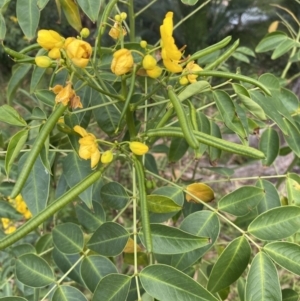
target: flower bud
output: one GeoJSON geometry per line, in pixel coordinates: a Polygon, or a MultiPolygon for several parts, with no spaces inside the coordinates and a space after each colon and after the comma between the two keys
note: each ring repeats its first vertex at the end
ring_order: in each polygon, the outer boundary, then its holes
{"type": "Polygon", "coordinates": [[[179,81],[180,85],[187,85],[189,82],[188,78],[186,76],[182,76],[184,77],[181,77],[179,81]]]}
{"type": "Polygon", "coordinates": [[[156,65],[157,63],[154,57],[148,54],[144,57],[142,64],[144,69],[149,70],[149,69],[153,69],[156,65]]]}
{"type": "Polygon", "coordinates": [[[123,12],[120,14],[121,20],[125,20],[127,17],[127,13],[125,12],[123,12]]]}
{"type": "Polygon", "coordinates": [[[136,155],[143,155],[147,153],[149,149],[149,147],[145,144],[140,142],[134,141],[135,142],[131,142],[129,145],[130,150],[136,155]]]}
{"type": "Polygon", "coordinates": [[[47,68],[51,66],[52,62],[52,60],[47,56],[39,56],[35,57],[35,62],[37,66],[43,68],[47,68]]]}
{"type": "Polygon", "coordinates": [[[147,41],[143,40],[141,42],[140,40],[140,45],[142,48],[146,48],[147,46],[147,41]]]}
{"type": "Polygon", "coordinates": [[[65,39],[61,36],[55,31],[51,30],[39,30],[38,33],[37,43],[43,48],[49,50],[53,49],[54,48],[59,48],[63,47],[64,41],[65,39]]]}
{"type": "Polygon", "coordinates": [[[118,22],[122,21],[121,20],[121,16],[118,14],[114,16],[114,20],[118,22]]]}
{"type": "Polygon", "coordinates": [[[90,33],[90,30],[89,29],[85,27],[86,28],[84,28],[80,31],[80,35],[82,38],[86,38],[89,37],[90,33]]]}
{"type": "Polygon", "coordinates": [[[67,39],[65,49],[66,47],[66,52],[67,56],[71,59],[72,63],[78,67],[83,68],[85,68],[89,61],[90,57],[92,53],[92,48],[90,44],[84,41],[77,39],[67,39]]]}
{"type": "Polygon", "coordinates": [[[130,50],[123,48],[114,53],[113,55],[113,59],[111,65],[111,70],[114,74],[118,75],[122,75],[130,71],[131,71],[133,64],[134,64],[133,57],[130,50]]]}
{"type": "Polygon", "coordinates": [[[113,159],[113,154],[111,150],[107,150],[109,151],[105,151],[101,156],[101,161],[103,164],[107,164],[111,162],[113,159]]]}

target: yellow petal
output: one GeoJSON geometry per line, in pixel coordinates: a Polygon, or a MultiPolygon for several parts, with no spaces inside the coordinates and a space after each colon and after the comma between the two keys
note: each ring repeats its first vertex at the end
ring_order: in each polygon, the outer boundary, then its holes
{"type": "Polygon", "coordinates": [[[182,72],[183,69],[182,66],[179,65],[178,62],[174,62],[170,60],[166,59],[167,60],[163,60],[163,63],[167,70],[174,73],[182,72]]]}
{"type": "Polygon", "coordinates": [[[160,76],[162,72],[162,70],[159,66],[155,66],[153,69],[147,70],[146,71],[148,76],[152,78],[156,78],[160,76]]]}
{"type": "Polygon", "coordinates": [[[145,55],[145,56],[142,63],[144,69],[149,70],[153,69],[156,65],[157,64],[156,60],[153,56],[148,54],[149,55],[145,55]]]}
{"type": "Polygon", "coordinates": [[[77,125],[73,128],[74,130],[74,131],[83,137],[87,136],[88,134],[86,130],[80,126],[78,125],[77,125]]]}
{"type": "Polygon", "coordinates": [[[198,202],[195,198],[198,198],[204,202],[209,202],[213,200],[214,198],[214,193],[212,189],[207,185],[202,183],[195,183],[188,185],[186,189],[189,193],[193,194],[191,195],[186,193],[186,199],[188,202],[195,201],[193,202],[198,202]],[[192,195],[193,195],[196,197],[194,197],[192,195]]]}
{"type": "Polygon", "coordinates": [[[97,167],[96,166],[98,163],[100,159],[100,157],[101,155],[99,150],[98,150],[94,152],[91,157],[91,168],[97,167]]]}

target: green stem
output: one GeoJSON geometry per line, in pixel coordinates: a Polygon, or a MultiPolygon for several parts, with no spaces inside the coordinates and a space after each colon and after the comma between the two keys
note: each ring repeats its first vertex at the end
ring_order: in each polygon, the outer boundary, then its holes
{"type": "Polygon", "coordinates": [[[129,10],[128,8],[129,16],[129,21],[130,33],[129,31],[130,42],[134,42],[135,40],[135,23],[134,6],[134,2],[133,0],[129,0],[129,10]]]}

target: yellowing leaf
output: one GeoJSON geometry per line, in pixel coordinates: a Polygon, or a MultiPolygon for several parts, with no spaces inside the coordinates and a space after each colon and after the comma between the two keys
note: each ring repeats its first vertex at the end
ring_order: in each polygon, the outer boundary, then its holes
{"type": "Polygon", "coordinates": [[[207,185],[202,183],[195,183],[188,185],[186,189],[187,189],[188,193],[186,193],[186,200],[189,202],[193,201],[195,202],[199,202],[195,199],[197,198],[201,199],[204,202],[209,202],[213,200],[214,198],[214,193],[212,189],[207,185]]]}
{"type": "MultiPolygon", "coordinates": [[[[134,240],[131,238],[129,238],[125,247],[123,251],[125,253],[134,253],[134,240]]],[[[137,246],[137,252],[142,252],[142,250],[140,246],[138,244],[137,246]]]]}
{"type": "Polygon", "coordinates": [[[74,1],[75,0],[59,0],[61,7],[65,15],[68,22],[73,28],[79,32],[81,31],[82,27],[79,9],[77,5],[74,1]]]}
{"type": "Polygon", "coordinates": [[[271,23],[268,29],[269,34],[270,33],[276,31],[278,27],[279,23],[279,21],[275,21],[271,23]]]}

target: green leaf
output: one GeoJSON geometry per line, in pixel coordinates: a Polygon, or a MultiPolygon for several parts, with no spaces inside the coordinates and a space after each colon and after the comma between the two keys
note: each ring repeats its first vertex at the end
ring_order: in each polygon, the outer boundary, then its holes
{"type": "Polygon", "coordinates": [[[295,291],[291,289],[283,289],[282,292],[282,301],[298,301],[299,297],[299,294],[295,291]]]}
{"type": "Polygon", "coordinates": [[[295,205],[299,205],[300,203],[300,176],[294,173],[288,173],[286,183],[286,190],[287,188],[288,198],[289,204],[295,205]]]}
{"type": "Polygon", "coordinates": [[[264,190],[264,193],[263,197],[257,207],[258,214],[260,214],[273,208],[282,206],[281,205],[280,198],[276,189],[272,183],[268,181],[263,179],[259,179],[256,183],[256,186],[264,190]]]}
{"type": "Polygon", "coordinates": [[[44,111],[38,107],[34,107],[32,111],[32,113],[30,117],[31,119],[40,120],[46,120],[47,118],[47,117],[44,111]]]}
{"type": "Polygon", "coordinates": [[[203,301],[218,301],[215,297],[198,283],[190,277],[174,268],[166,265],[156,264],[145,267],[140,273],[140,280],[143,287],[149,295],[159,300],[168,301],[180,300],[203,301]]]}
{"type": "Polygon", "coordinates": [[[77,2],[78,4],[84,12],[90,19],[94,24],[98,19],[99,11],[100,11],[101,1],[97,0],[78,0],[77,2]]]}
{"type": "Polygon", "coordinates": [[[16,11],[18,22],[27,39],[32,40],[35,36],[36,30],[38,26],[40,17],[40,11],[37,5],[37,1],[35,0],[29,0],[27,1],[18,1],[16,5],[16,11]]]}
{"type": "Polygon", "coordinates": [[[78,6],[75,1],[61,0],[60,1],[60,7],[61,7],[68,22],[77,32],[81,32],[80,31],[82,27],[80,13],[78,6]]]}
{"type": "Polygon", "coordinates": [[[283,55],[293,48],[295,45],[295,41],[293,39],[287,38],[278,45],[275,49],[271,57],[271,59],[275,60],[276,59],[283,55]]]}
{"type": "Polygon", "coordinates": [[[232,54],[232,58],[233,57],[238,60],[239,60],[248,64],[250,64],[250,61],[248,57],[242,53],[236,52],[232,54]]]}
{"type": "MultiPolygon", "coordinates": [[[[211,162],[214,162],[218,160],[221,156],[222,151],[218,148],[213,147],[209,146],[208,148],[208,152],[209,156],[211,162]]],[[[219,127],[216,123],[211,120],[210,121],[210,135],[215,137],[223,139],[222,138],[221,132],[219,127]]]]}
{"type": "Polygon", "coordinates": [[[119,210],[125,207],[129,201],[129,197],[125,189],[122,185],[117,182],[111,182],[102,186],[100,192],[101,200],[108,206],[114,209],[119,210]]]}
{"type": "Polygon", "coordinates": [[[278,133],[272,128],[267,128],[262,134],[260,138],[259,145],[259,149],[265,154],[266,158],[266,159],[262,160],[263,165],[266,166],[270,166],[274,161],[277,157],[279,153],[280,142],[278,133]]]}
{"type": "Polygon", "coordinates": [[[51,107],[52,108],[54,106],[55,102],[55,95],[52,91],[46,90],[38,90],[34,93],[38,100],[42,102],[44,104],[51,107]]]}
{"type": "Polygon", "coordinates": [[[16,126],[20,126],[22,127],[27,126],[27,124],[26,122],[19,114],[15,109],[8,105],[2,105],[0,108],[0,121],[6,123],[16,126]]]}
{"type": "Polygon", "coordinates": [[[42,287],[49,285],[55,281],[54,273],[46,261],[40,257],[34,254],[25,254],[18,258],[16,262],[16,276],[19,281],[28,286],[37,288],[42,287]]]}
{"type": "Polygon", "coordinates": [[[32,94],[36,89],[42,78],[47,70],[47,68],[41,68],[37,66],[34,66],[34,67],[31,78],[30,85],[30,94],[32,94]]]}
{"type": "Polygon", "coordinates": [[[280,84],[279,80],[274,74],[270,73],[263,73],[259,78],[259,82],[260,82],[264,85],[269,89],[272,90],[276,90],[276,93],[280,88],[280,84]]]}
{"type": "Polygon", "coordinates": [[[100,280],[107,275],[115,273],[118,273],[116,266],[112,263],[112,261],[107,258],[103,256],[97,255],[92,255],[84,258],[81,265],[80,270],[82,278],[88,288],[91,292],[94,292],[100,280]]]}
{"type": "Polygon", "coordinates": [[[198,1],[199,0],[181,0],[181,1],[183,4],[192,6],[196,4],[198,1]]]}
{"type": "Polygon", "coordinates": [[[147,195],[148,210],[155,213],[163,213],[176,212],[182,209],[182,207],[178,205],[170,198],[162,195],[158,195],[154,194],[156,195],[147,195]]]}
{"type": "Polygon", "coordinates": [[[238,52],[245,54],[245,55],[255,57],[255,53],[250,48],[242,46],[243,47],[239,47],[235,50],[238,52]]]}
{"type": "Polygon", "coordinates": [[[209,277],[207,289],[212,292],[217,292],[229,286],[239,278],[246,268],[249,262],[251,254],[251,249],[249,243],[245,237],[242,236],[237,238],[230,242],[226,248],[221,254],[217,261],[214,265],[209,277]]]}
{"type": "Polygon", "coordinates": [[[86,297],[83,294],[83,293],[76,288],[71,286],[62,285],[57,287],[52,297],[52,300],[59,301],[87,301],[86,297]]]}
{"type": "MultiPolygon", "coordinates": [[[[116,105],[110,103],[110,98],[97,91],[93,90],[92,105],[94,106],[98,106],[93,111],[94,116],[96,121],[98,125],[106,134],[110,135],[114,135],[120,121],[120,117],[121,115],[120,111],[116,105]],[[104,105],[102,106],[104,107],[99,107],[100,104],[104,105]]],[[[117,92],[113,93],[117,94],[117,92]]]]}
{"type": "MultiPolygon", "coordinates": [[[[15,67],[13,69],[13,73],[11,77],[10,78],[7,89],[7,94],[8,104],[11,104],[17,90],[20,85],[23,78],[24,78],[31,68],[32,65],[30,64],[18,64],[20,65],[15,65],[15,67]]],[[[22,3],[26,5],[26,2],[21,1],[22,3]]]]}
{"type": "MultiPolygon", "coordinates": [[[[64,175],[69,186],[70,187],[76,186],[77,182],[78,183],[85,178],[92,172],[90,162],[90,160],[85,160],[78,158],[77,154],[71,153],[65,158],[64,157],[63,165],[64,175]]],[[[89,208],[91,208],[92,204],[92,186],[88,188],[83,192],[79,195],[80,199],[84,201],[89,208]]]]}
{"type": "Polygon", "coordinates": [[[264,246],[263,249],[276,263],[284,268],[289,271],[297,275],[300,275],[300,246],[297,244],[289,242],[273,242],[264,246]]]}
{"type": "Polygon", "coordinates": [[[53,241],[54,244],[59,251],[66,254],[74,254],[79,253],[83,250],[84,244],[84,238],[83,233],[79,226],[73,223],[68,222],[56,226],[52,231],[53,241]]]}
{"type": "Polygon", "coordinates": [[[129,237],[129,233],[120,225],[116,223],[112,222],[106,222],[99,227],[94,233],[88,242],[87,247],[96,252],[102,255],[107,256],[116,256],[120,254],[124,249],[129,237]]]}
{"type": "MultiPolygon", "coordinates": [[[[0,216],[1,218],[16,219],[18,220],[22,218],[22,216],[19,212],[15,210],[15,208],[10,205],[7,201],[1,201],[0,199],[0,216]]],[[[2,182],[1,185],[3,184],[2,182]]]]}
{"type": "Polygon", "coordinates": [[[53,246],[52,242],[52,235],[50,233],[46,233],[38,238],[36,242],[35,246],[37,253],[38,254],[42,253],[47,250],[51,248],[53,246]]]}
{"type": "Polygon", "coordinates": [[[37,0],[37,5],[40,10],[41,10],[46,6],[49,1],[50,0],[37,0]]]}
{"type": "Polygon", "coordinates": [[[282,42],[288,39],[288,38],[284,32],[280,32],[278,31],[276,32],[270,33],[265,36],[259,43],[256,47],[255,51],[259,53],[264,52],[266,52],[274,49],[282,42]]]}
{"type": "Polygon", "coordinates": [[[12,247],[12,248],[11,252],[13,256],[17,258],[25,254],[36,254],[36,250],[35,247],[30,244],[24,243],[26,244],[20,244],[16,246],[12,247]]]}
{"type": "Polygon", "coordinates": [[[6,35],[6,25],[4,17],[3,16],[1,12],[0,14],[0,41],[3,41],[6,35]]]}
{"type": "Polygon", "coordinates": [[[255,300],[266,301],[281,301],[281,292],[280,285],[276,269],[274,265],[267,255],[262,252],[259,252],[252,261],[248,275],[245,290],[245,301],[251,301],[255,300]]]}
{"type": "Polygon", "coordinates": [[[110,274],[101,279],[95,291],[93,296],[92,301],[98,301],[102,300],[109,301],[126,301],[131,281],[131,277],[127,276],[128,275],[114,274],[110,274]]]}
{"type": "MultiPolygon", "coordinates": [[[[161,187],[153,191],[152,194],[155,195],[165,196],[173,200],[174,203],[181,207],[183,206],[184,202],[184,196],[182,190],[182,189],[174,187],[166,186],[165,187],[161,187]]],[[[173,216],[177,212],[165,213],[158,213],[150,212],[150,222],[153,223],[159,223],[167,220],[173,216]]]]}
{"type": "Polygon", "coordinates": [[[255,208],[260,202],[264,195],[264,191],[258,187],[252,186],[243,186],[221,198],[221,199],[218,203],[218,208],[219,210],[227,212],[236,216],[242,216],[247,214],[255,208]]]}
{"type": "Polygon", "coordinates": [[[239,84],[233,83],[232,86],[235,92],[238,96],[244,106],[248,109],[250,113],[262,120],[266,120],[266,116],[263,110],[260,105],[259,105],[254,101],[251,99],[249,94],[246,88],[239,84]]]}
{"type": "Polygon", "coordinates": [[[242,138],[248,137],[247,136],[245,130],[241,122],[238,118],[234,118],[236,117],[236,108],[231,98],[225,91],[224,91],[219,90],[213,91],[213,97],[216,103],[218,109],[226,126],[230,129],[236,133],[242,138]]]}
{"type": "Polygon", "coordinates": [[[182,101],[183,101],[197,94],[207,92],[211,90],[211,88],[210,84],[206,81],[201,80],[194,83],[188,85],[178,96],[179,100],[182,101]]]}
{"type": "Polygon", "coordinates": [[[168,155],[168,158],[170,162],[178,162],[184,155],[187,151],[189,147],[188,142],[187,144],[186,139],[178,137],[173,137],[172,139],[171,137],[171,142],[168,155]]]}
{"type": "Polygon", "coordinates": [[[244,300],[245,294],[245,280],[243,278],[239,278],[238,281],[237,285],[238,295],[239,295],[240,301],[244,301],[245,299],[244,300]]]}
{"type": "Polygon", "coordinates": [[[93,207],[92,209],[88,208],[86,204],[85,203],[77,204],[75,208],[77,217],[80,224],[90,231],[94,232],[98,227],[104,223],[106,219],[105,212],[102,206],[98,203],[93,201],[93,207]]]}
{"type": "Polygon", "coordinates": [[[27,140],[29,130],[27,128],[16,133],[11,139],[8,146],[6,155],[5,160],[5,167],[7,176],[9,176],[11,168],[14,162],[14,161],[17,157],[22,149],[24,145],[27,140]]]}
{"type": "Polygon", "coordinates": [[[288,120],[284,119],[287,129],[287,133],[288,134],[284,135],[285,139],[289,146],[294,152],[299,158],[300,156],[300,146],[299,142],[300,140],[300,134],[299,125],[297,125],[297,127],[294,125],[288,120]]]}
{"type": "Polygon", "coordinates": [[[191,234],[204,237],[209,237],[211,242],[207,245],[198,249],[180,254],[172,255],[171,260],[171,265],[176,268],[180,270],[184,270],[193,264],[207,252],[215,243],[219,235],[220,229],[220,223],[217,215],[210,211],[205,210],[201,211],[195,212],[186,217],[182,222],[180,226],[180,229],[191,234]]]}
{"type": "Polygon", "coordinates": [[[74,263],[78,263],[78,259],[79,261],[81,255],[80,254],[68,255],[61,252],[55,247],[54,248],[52,252],[52,257],[54,261],[57,266],[63,273],[67,273],[68,271],[68,277],[74,280],[78,283],[84,285],[84,283],[81,277],[80,272],[80,266],[74,263]]]}
{"type": "MultiPolygon", "coordinates": [[[[50,179],[50,175],[42,163],[42,162],[39,156],[35,162],[31,170],[23,188],[21,192],[22,196],[26,203],[28,208],[32,214],[32,215],[36,215],[46,207],[49,194],[50,179]]],[[[20,171],[23,167],[26,159],[29,153],[25,153],[22,157],[19,162],[18,170],[20,171]]]]}
{"type": "MultiPolygon", "coordinates": [[[[186,252],[194,250],[207,245],[209,243],[209,239],[204,237],[200,237],[188,233],[179,229],[159,224],[151,224],[151,232],[153,248],[153,252],[160,254],[177,254],[186,252]]],[[[144,237],[142,231],[140,231],[139,236],[144,245],[144,237]]]]}
{"type": "Polygon", "coordinates": [[[297,232],[299,228],[300,224],[300,207],[292,206],[286,206],[272,209],[263,213],[253,220],[248,228],[249,233],[261,240],[276,240],[285,238],[290,236],[297,232]]]}

